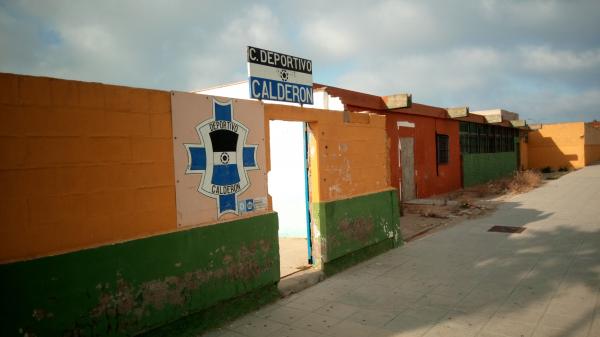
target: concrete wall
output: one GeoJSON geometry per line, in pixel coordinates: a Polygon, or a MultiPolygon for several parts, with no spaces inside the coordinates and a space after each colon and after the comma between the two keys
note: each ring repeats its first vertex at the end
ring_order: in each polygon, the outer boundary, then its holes
{"type": "Polygon", "coordinates": [[[0,117],[0,181],[3,189],[0,212],[3,223],[1,229],[0,261],[5,262],[67,252],[171,231],[175,229],[174,178],[171,132],[170,96],[167,92],[37,77],[0,74],[0,86],[2,110],[0,117]]]}
{"type": "Polygon", "coordinates": [[[576,122],[574,123],[544,124],[541,129],[536,130],[529,132],[528,149],[528,160],[530,168],[539,169],[550,167],[555,170],[562,167],[571,168],[580,168],[586,165],[584,140],[585,138],[585,127],[583,122],[576,122]]]}
{"type": "Polygon", "coordinates": [[[416,194],[418,198],[425,198],[433,195],[447,193],[461,188],[460,148],[459,131],[459,122],[452,120],[393,113],[387,115],[387,130],[390,146],[391,185],[398,188],[401,177],[401,170],[398,157],[398,138],[403,137],[414,137],[414,159],[416,194]],[[436,133],[449,135],[449,163],[437,166],[436,149],[436,133]],[[398,126],[398,122],[408,122],[414,124],[414,127],[398,126]]]}
{"type": "Polygon", "coordinates": [[[292,107],[267,103],[265,107],[266,120],[307,121],[310,129],[309,146],[310,194],[313,241],[316,260],[322,262],[326,273],[332,273],[363,258],[398,245],[400,241],[398,201],[396,190],[390,185],[387,140],[385,128],[385,116],[362,113],[349,113],[349,122],[344,122],[344,112],[292,107]]]}
{"type": "Polygon", "coordinates": [[[594,127],[592,123],[585,123],[585,164],[588,165],[600,161],[600,127],[594,127]]]}
{"type": "MultiPolygon", "coordinates": [[[[279,268],[276,214],[268,212],[252,217],[178,229],[177,223],[171,116],[171,94],[167,92],[37,77],[0,74],[0,181],[3,187],[0,203],[0,273],[2,277],[0,316],[0,335],[130,335],[156,327],[193,313],[200,313],[227,299],[256,292],[263,294],[251,306],[276,296],[279,268]]],[[[198,319],[200,325],[213,320],[198,319]]]]}
{"type": "MultiPolygon", "coordinates": [[[[133,335],[192,314],[200,318],[180,321],[201,327],[229,316],[225,300],[253,298],[244,304],[230,307],[233,312],[243,312],[277,296],[276,285],[279,279],[279,264],[276,214],[269,211],[236,217],[230,213],[214,222],[199,221],[178,227],[173,133],[172,128],[171,92],[159,91],[37,77],[0,74],[0,178],[3,188],[0,205],[0,273],[2,277],[0,316],[0,335],[133,335]]],[[[390,185],[387,142],[384,116],[350,113],[345,123],[343,113],[278,105],[265,105],[264,111],[265,148],[268,142],[268,120],[306,120],[311,128],[310,151],[311,205],[316,251],[327,272],[334,272],[361,259],[399,244],[397,194],[390,185]]],[[[266,163],[259,173],[267,175],[269,151],[265,149],[266,163]]],[[[263,107],[262,103],[246,101],[239,104],[254,104],[263,107]]]]}

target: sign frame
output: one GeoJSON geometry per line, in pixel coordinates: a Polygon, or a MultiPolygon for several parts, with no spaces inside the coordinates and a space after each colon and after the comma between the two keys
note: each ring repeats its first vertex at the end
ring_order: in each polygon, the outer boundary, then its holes
{"type": "Polygon", "coordinates": [[[289,103],[309,104],[313,104],[313,94],[312,61],[307,59],[302,58],[260,48],[248,46],[247,51],[248,82],[250,98],[262,100],[271,100],[289,103]]]}

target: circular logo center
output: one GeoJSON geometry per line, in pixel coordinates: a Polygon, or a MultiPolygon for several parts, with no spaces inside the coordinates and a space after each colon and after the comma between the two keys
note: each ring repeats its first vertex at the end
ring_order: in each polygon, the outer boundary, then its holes
{"type": "Polygon", "coordinates": [[[222,154],[221,152],[220,159],[222,164],[227,164],[229,162],[230,158],[229,159],[229,154],[225,152],[223,152],[222,154]]]}
{"type": "Polygon", "coordinates": [[[289,78],[289,74],[287,70],[283,69],[279,71],[280,76],[282,80],[282,81],[287,82],[289,78]]]}

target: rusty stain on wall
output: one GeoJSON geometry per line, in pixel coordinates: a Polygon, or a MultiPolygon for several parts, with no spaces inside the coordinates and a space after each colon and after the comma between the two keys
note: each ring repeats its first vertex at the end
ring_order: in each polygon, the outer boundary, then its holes
{"type": "MultiPolygon", "coordinates": [[[[222,267],[209,270],[201,270],[167,277],[142,283],[138,286],[134,286],[119,273],[117,274],[116,289],[112,290],[109,284],[98,284],[101,293],[98,299],[98,305],[88,313],[92,321],[110,321],[114,323],[109,325],[110,331],[121,332],[128,331],[132,326],[136,326],[140,320],[151,311],[164,309],[168,306],[186,306],[192,299],[192,292],[210,282],[218,282],[223,279],[245,282],[258,277],[261,273],[266,272],[272,268],[276,261],[268,258],[262,263],[257,256],[271,251],[271,243],[265,240],[260,240],[240,247],[237,260],[231,255],[224,255],[222,259],[222,267]]],[[[40,316],[43,311],[38,310],[40,316]]]]}
{"type": "Polygon", "coordinates": [[[371,238],[374,230],[374,224],[372,218],[355,218],[353,219],[345,219],[340,222],[339,227],[340,233],[348,238],[350,238],[357,241],[366,242],[371,238]]]}

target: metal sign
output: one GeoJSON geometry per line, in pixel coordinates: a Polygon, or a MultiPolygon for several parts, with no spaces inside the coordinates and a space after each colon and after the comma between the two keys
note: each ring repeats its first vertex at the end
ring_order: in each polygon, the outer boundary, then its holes
{"type": "Polygon", "coordinates": [[[250,98],[271,100],[304,104],[313,104],[312,61],[301,58],[254,47],[248,46],[247,54],[250,98]]]}

